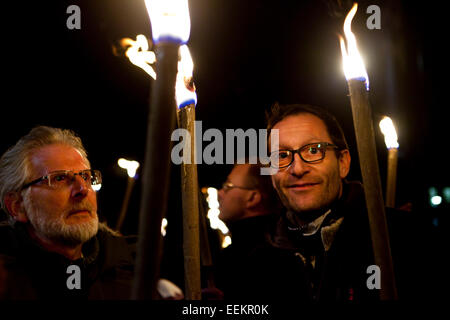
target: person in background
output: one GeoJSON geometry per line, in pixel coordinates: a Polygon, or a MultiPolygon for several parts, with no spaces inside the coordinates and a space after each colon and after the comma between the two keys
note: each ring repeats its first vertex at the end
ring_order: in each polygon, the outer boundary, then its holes
{"type": "Polygon", "coordinates": [[[220,211],[219,218],[226,223],[231,233],[232,243],[221,252],[217,265],[217,287],[224,292],[224,299],[230,299],[248,296],[249,292],[256,292],[261,280],[259,273],[252,266],[261,249],[265,247],[266,238],[275,224],[280,206],[279,202],[271,184],[270,176],[260,174],[261,164],[235,164],[218,194],[219,206],[220,211]]]}

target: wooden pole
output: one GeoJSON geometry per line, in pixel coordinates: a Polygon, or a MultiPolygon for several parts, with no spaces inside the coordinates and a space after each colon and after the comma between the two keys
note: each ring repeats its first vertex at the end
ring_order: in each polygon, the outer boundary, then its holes
{"type": "Polygon", "coordinates": [[[360,80],[353,79],[348,81],[351,104],[356,138],[364,188],[374,254],[375,262],[381,270],[381,285],[380,296],[381,300],[388,300],[397,299],[397,293],[393,268],[389,239],[382,193],[381,183],[377,158],[372,117],[365,82],[360,80]]]}
{"type": "Polygon", "coordinates": [[[191,154],[190,163],[182,163],[181,168],[182,203],[183,213],[183,245],[184,259],[185,281],[185,296],[186,300],[201,300],[200,252],[199,223],[198,181],[196,164],[194,160],[195,150],[195,105],[191,104],[178,110],[177,116],[179,127],[185,129],[190,133],[191,141],[187,141],[190,145],[191,154]]]}
{"type": "Polygon", "coordinates": [[[131,177],[128,177],[127,182],[127,186],[124,198],[122,204],[121,210],[119,214],[115,229],[116,231],[120,232],[120,230],[122,226],[126,216],[128,205],[132,190],[134,185],[135,179],[131,177]]]}
{"type": "Polygon", "coordinates": [[[205,208],[205,202],[203,193],[199,191],[199,203],[200,237],[200,252],[201,256],[200,258],[202,270],[204,270],[208,288],[215,288],[215,283],[213,271],[213,261],[211,253],[211,249],[209,241],[208,233],[207,218],[207,211],[205,208]]]}
{"type": "Polygon", "coordinates": [[[156,53],[157,57],[156,68],[157,78],[152,87],[151,93],[147,132],[145,159],[142,178],[142,189],[138,236],[139,236],[132,299],[158,299],[156,287],[159,276],[159,271],[161,256],[161,247],[162,243],[161,226],[162,219],[166,212],[167,206],[171,161],[170,157],[171,149],[171,135],[174,129],[176,116],[175,89],[179,44],[166,42],[161,42],[156,45],[156,53]]]}
{"type": "Polygon", "coordinates": [[[386,186],[386,206],[388,207],[395,208],[396,185],[397,168],[398,158],[398,148],[388,148],[388,168],[386,186]]]}

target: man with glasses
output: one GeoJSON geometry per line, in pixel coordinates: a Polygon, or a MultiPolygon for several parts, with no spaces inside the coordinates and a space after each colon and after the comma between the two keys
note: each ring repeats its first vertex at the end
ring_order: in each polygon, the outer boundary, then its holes
{"type": "MultiPolygon", "coordinates": [[[[304,279],[309,284],[306,295],[312,300],[351,300],[378,299],[379,293],[376,287],[369,285],[371,273],[367,272],[369,266],[374,266],[374,262],[368,218],[362,184],[355,182],[349,182],[345,180],[349,172],[351,159],[348,147],[342,130],[335,118],[323,109],[307,105],[283,105],[275,104],[268,115],[268,130],[277,129],[279,134],[279,147],[275,150],[270,149],[271,163],[278,170],[272,177],[272,183],[286,209],[281,216],[271,241],[274,248],[278,249],[277,255],[273,256],[282,265],[304,279]]],[[[407,250],[400,250],[391,242],[392,254],[408,255],[407,250]]],[[[294,296],[298,295],[298,290],[287,285],[286,290],[294,296]]],[[[402,228],[406,230],[409,224],[409,220],[402,220],[402,228]]],[[[394,269],[404,262],[394,259],[394,269]]],[[[411,281],[406,276],[402,281],[411,281]]]]}
{"type": "Polygon", "coordinates": [[[258,294],[258,282],[264,283],[263,278],[257,274],[262,270],[260,266],[255,266],[256,258],[260,249],[266,242],[266,238],[275,224],[280,206],[276,194],[273,190],[269,176],[260,174],[261,164],[249,164],[249,158],[245,164],[235,164],[218,193],[219,207],[220,211],[219,218],[226,223],[230,230],[232,240],[232,244],[222,251],[217,264],[217,287],[223,291],[225,299],[232,299],[248,297],[250,292],[258,294]]]}
{"type": "Polygon", "coordinates": [[[226,223],[230,225],[237,221],[254,217],[266,216],[275,213],[277,206],[276,197],[271,186],[270,177],[260,175],[260,164],[255,164],[246,163],[244,164],[235,164],[218,193],[218,197],[220,208],[219,218],[226,223]]]}
{"type": "Polygon", "coordinates": [[[7,275],[0,284],[0,298],[13,299],[59,299],[63,298],[100,299],[125,299],[129,297],[132,280],[133,252],[132,248],[134,240],[120,236],[98,220],[96,190],[102,182],[101,172],[91,169],[86,152],[79,137],[71,131],[42,126],[33,129],[12,147],[6,151],[0,159],[0,200],[2,208],[9,214],[9,223],[3,223],[0,227],[0,264],[7,275]]]}

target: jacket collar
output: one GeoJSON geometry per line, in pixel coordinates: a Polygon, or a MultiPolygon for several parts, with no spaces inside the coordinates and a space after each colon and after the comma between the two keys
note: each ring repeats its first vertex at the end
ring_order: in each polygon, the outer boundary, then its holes
{"type": "MultiPolygon", "coordinates": [[[[99,252],[99,247],[98,234],[82,245],[82,258],[72,261],[60,254],[46,250],[44,248],[31,238],[27,229],[26,224],[18,222],[16,222],[13,226],[20,242],[20,248],[18,253],[22,259],[36,259],[36,261],[42,261],[43,258],[46,261],[52,262],[58,265],[64,265],[78,263],[86,266],[93,263],[97,259],[99,252]]],[[[100,231],[100,223],[99,225],[99,233],[100,231]]]]}
{"type": "MultiPolygon", "coordinates": [[[[365,207],[364,196],[361,182],[354,181],[348,182],[343,179],[343,192],[341,198],[335,201],[327,212],[309,224],[313,224],[307,227],[308,230],[313,232],[302,233],[306,236],[314,236],[320,229],[320,236],[323,247],[326,252],[330,249],[334,239],[344,220],[344,215],[346,220],[352,220],[359,209],[363,206],[365,207]]],[[[273,246],[284,249],[294,250],[297,248],[295,239],[299,238],[299,230],[292,226],[287,217],[288,212],[283,212],[279,219],[274,234],[268,239],[273,246]]]]}

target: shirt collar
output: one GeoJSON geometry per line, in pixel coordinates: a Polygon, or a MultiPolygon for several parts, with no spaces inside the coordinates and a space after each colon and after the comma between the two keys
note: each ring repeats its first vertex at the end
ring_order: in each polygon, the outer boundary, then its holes
{"type": "MultiPolygon", "coordinates": [[[[297,230],[304,236],[311,236],[315,234],[320,228],[322,226],[323,222],[327,216],[331,213],[331,209],[330,209],[314,220],[308,223],[301,226],[288,226],[288,229],[293,231],[297,230]]],[[[296,214],[291,211],[288,211],[287,214],[288,220],[293,220],[292,216],[296,214]]]]}

